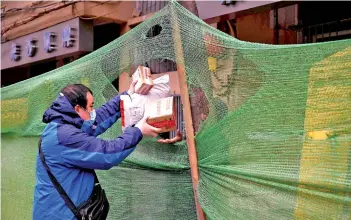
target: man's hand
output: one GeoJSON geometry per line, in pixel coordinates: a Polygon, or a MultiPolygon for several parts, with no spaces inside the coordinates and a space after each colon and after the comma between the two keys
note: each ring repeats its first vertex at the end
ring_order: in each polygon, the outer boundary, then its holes
{"type": "Polygon", "coordinates": [[[139,121],[135,126],[136,127],[138,127],[141,131],[144,137],[145,136],[155,137],[162,131],[160,130],[162,129],[153,127],[146,122],[148,118],[149,117],[145,117],[139,121]]]}
{"type": "Polygon", "coordinates": [[[182,140],[182,135],[180,131],[178,130],[177,129],[177,134],[174,138],[170,139],[159,139],[158,142],[161,143],[168,144],[172,144],[178,142],[182,140]]]}
{"type": "Polygon", "coordinates": [[[138,80],[134,80],[131,84],[129,89],[128,92],[129,96],[130,95],[134,94],[135,90],[135,86],[138,80]]]}

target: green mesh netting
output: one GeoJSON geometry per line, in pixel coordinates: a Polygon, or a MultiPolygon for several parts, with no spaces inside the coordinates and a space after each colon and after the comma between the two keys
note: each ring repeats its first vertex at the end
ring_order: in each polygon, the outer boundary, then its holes
{"type": "MultiPolygon", "coordinates": [[[[237,40],[209,26],[175,2],[172,3],[126,34],[102,48],[72,63],[40,76],[1,89],[2,168],[2,219],[31,219],[33,192],[35,181],[35,161],[38,137],[25,137],[40,135],[45,126],[41,121],[42,115],[57,95],[63,86],[73,83],[82,83],[93,89],[97,107],[117,93],[111,83],[121,72],[130,72],[131,67],[156,59],[168,59],[185,66],[195,121],[200,122],[199,115],[207,116],[196,135],[196,140],[200,178],[198,193],[199,201],[209,219],[351,219],[351,40],[338,41],[319,44],[280,46],[250,43],[237,40]],[[148,37],[147,32],[158,23],[163,29],[156,37],[148,37]]],[[[153,139],[145,139],[138,146],[136,151],[120,166],[108,171],[97,172],[107,192],[111,206],[109,219],[196,219],[196,213],[186,143],[182,142],[175,145],[160,145],[153,139]]],[[[120,123],[116,123],[102,138],[114,138],[121,133],[120,123]]]]}

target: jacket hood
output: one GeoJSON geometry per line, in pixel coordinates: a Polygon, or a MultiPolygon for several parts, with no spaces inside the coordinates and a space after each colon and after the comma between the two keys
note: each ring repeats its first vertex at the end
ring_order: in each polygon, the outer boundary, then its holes
{"type": "Polygon", "coordinates": [[[41,120],[45,123],[55,122],[60,123],[68,123],[73,125],[78,128],[81,128],[84,121],[76,112],[66,97],[62,95],[59,95],[56,99],[51,105],[45,112],[43,116],[43,120],[41,120]]]}

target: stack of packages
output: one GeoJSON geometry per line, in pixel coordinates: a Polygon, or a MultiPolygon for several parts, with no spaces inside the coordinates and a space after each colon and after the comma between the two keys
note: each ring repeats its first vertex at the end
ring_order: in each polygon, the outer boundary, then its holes
{"type": "Polygon", "coordinates": [[[135,87],[135,94],[121,95],[121,100],[120,104],[122,123],[122,130],[130,126],[134,125],[145,116],[149,116],[147,123],[156,128],[161,128],[161,133],[177,130],[177,117],[176,108],[177,110],[176,102],[170,93],[171,90],[169,82],[169,75],[164,75],[152,81],[150,68],[139,66],[132,76],[133,80],[137,80],[135,87]]]}

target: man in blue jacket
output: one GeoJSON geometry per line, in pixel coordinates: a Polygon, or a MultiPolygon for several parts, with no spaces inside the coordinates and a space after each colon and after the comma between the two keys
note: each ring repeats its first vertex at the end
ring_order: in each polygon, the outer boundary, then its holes
{"type": "MultiPolygon", "coordinates": [[[[120,116],[120,95],[116,96],[99,108],[95,110],[93,106],[94,102],[93,92],[88,88],[81,84],[74,84],[64,87],[60,94],[43,115],[43,122],[48,124],[42,133],[42,150],[47,164],[52,173],[56,178],[72,201],[77,206],[87,200],[91,194],[94,187],[94,174],[88,170],[99,169],[107,170],[120,163],[132,152],[143,136],[156,136],[160,129],[152,127],[146,123],[146,118],[143,119],[134,126],[127,128],[122,135],[113,140],[107,141],[96,137],[103,133],[117,121],[120,116]]],[[[59,219],[75,219],[73,213],[66,205],[52,183],[40,159],[39,155],[37,155],[36,164],[36,182],[34,195],[33,214],[33,219],[48,219],[52,220],[59,219]]],[[[134,93],[135,81],[130,87],[128,93],[134,93]]]]}

